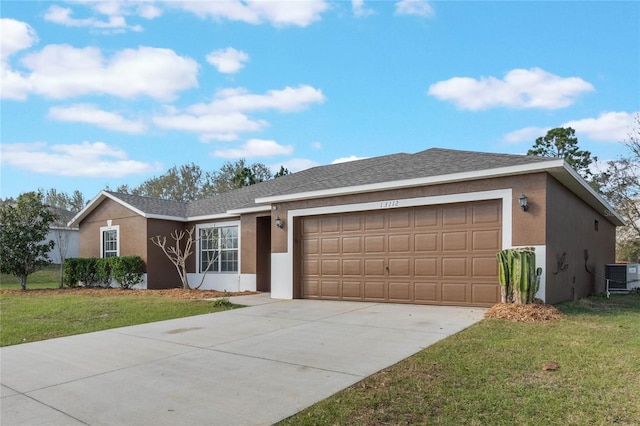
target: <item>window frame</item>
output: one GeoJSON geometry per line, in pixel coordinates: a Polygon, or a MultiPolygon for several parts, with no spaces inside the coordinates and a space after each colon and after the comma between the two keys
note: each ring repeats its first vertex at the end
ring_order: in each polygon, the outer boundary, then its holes
{"type": "Polygon", "coordinates": [[[100,227],[100,258],[115,257],[120,256],[120,229],[119,225],[109,225],[111,226],[100,227]],[[105,245],[105,236],[107,232],[115,232],[115,250],[106,250],[105,245]],[[107,253],[115,253],[109,256],[106,256],[107,253]]]}
{"type": "Polygon", "coordinates": [[[196,273],[201,274],[239,274],[241,266],[241,254],[240,221],[230,221],[224,222],[209,223],[196,225],[196,273]],[[216,260],[206,272],[203,272],[203,253],[201,233],[205,229],[213,229],[215,233],[219,235],[222,229],[235,228],[236,236],[235,240],[237,241],[236,247],[212,250],[208,249],[207,251],[221,251],[216,260]],[[235,270],[222,270],[224,261],[222,254],[224,252],[236,252],[235,258],[229,262],[235,263],[235,270]]]}

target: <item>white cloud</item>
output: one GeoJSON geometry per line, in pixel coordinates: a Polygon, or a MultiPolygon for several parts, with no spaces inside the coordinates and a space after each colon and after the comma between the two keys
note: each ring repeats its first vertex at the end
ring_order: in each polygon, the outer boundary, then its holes
{"type": "Polygon", "coordinates": [[[190,106],[183,113],[172,107],[165,115],[155,117],[153,121],[161,128],[188,131],[199,133],[202,140],[234,140],[239,138],[241,133],[258,131],[269,125],[265,120],[251,118],[245,113],[272,110],[283,112],[295,112],[306,108],[314,103],[321,103],[326,99],[321,91],[310,86],[303,85],[296,88],[287,87],[281,90],[271,90],[264,94],[253,94],[242,88],[225,89],[218,92],[212,102],[207,104],[200,103],[190,106]]]}
{"type": "Polygon", "coordinates": [[[338,158],[334,160],[333,160],[331,164],[336,164],[343,163],[360,160],[370,158],[368,157],[359,157],[354,155],[350,155],[352,156],[338,158]]]}
{"type": "Polygon", "coordinates": [[[198,133],[203,141],[216,140],[224,140],[229,141],[238,139],[241,133],[254,132],[261,130],[269,124],[263,120],[254,120],[241,113],[232,113],[223,114],[210,114],[194,115],[177,113],[168,115],[154,117],[153,121],[157,126],[165,129],[186,131],[191,132],[198,133]]]}
{"type": "Polygon", "coordinates": [[[274,109],[283,112],[289,112],[302,110],[315,103],[322,103],[326,99],[321,90],[312,87],[307,85],[301,85],[295,88],[287,87],[281,90],[271,90],[264,94],[253,94],[241,88],[225,89],[218,92],[213,102],[206,104],[196,104],[189,108],[190,112],[197,114],[237,111],[253,111],[274,109]]]}
{"type": "Polygon", "coordinates": [[[513,144],[525,141],[529,141],[533,143],[538,137],[543,136],[547,133],[550,128],[539,127],[531,126],[508,133],[504,136],[503,140],[509,144],[513,144]]]}
{"type": "Polygon", "coordinates": [[[312,148],[318,150],[322,149],[322,143],[320,142],[313,142],[311,145],[312,148]]]}
{"type": "Polygon", "coordinates": [[[572,127],[577,133],[584,134],[593,140],[619,142],[627,139],[630,130],[633,123],[633,116],[639,112],[627,113],[629,112],[606,112],[601,114],[596,118],[588,118],[570,121],[561,125],[561,127],[572,127]]]}
{"type": "Polygon", "coordinates": [[[62,144],[49,146],[45,143],[19,143],[7,144],[3,143],[0,147],[2,164],[33,172],[62,176],[85,177],[121,177],[134,174],[142,174],[157,171],[162,169],[161,165],[157,163],[152,164],[128,159],[128,154],[122,149],[108,145],[102,142],[84,142],[80,144],[62,144]]]}
{"type": "Polygon", "coordinates": [[[375,13],[372,9],[366,8],[364,4],[364,0],[352,0],[352,10],[355,16],[358,17],[363,17],[371,15],[375,13]]]}
{"type": "Polygon", "coordinates": [[[213,156],[224,158],[244,158],[269,157],[279,155],[289,155],[293,153],[294,148],[290,145],[281,145],[272,140],[252,139],[246,142],[243,146],[235,149],[220,149],[213,152],[213,156]]]}
{"type": "Polygon", "coordinates": [[[30,47],[38,41],[37,33],[29,24],[12,19],[2,18],[0,21],[0,57],[3,61],[15,53],[30,47]]]}
{"type": "Polygon", "coordinates": [[[101,110],[97,106],[88,104],[77,104],[69,107],[53,107],[49,109],[48,117],[60,121],[85,123],[112,130],[135,134],[143,133],[146,129],[146,125],[140,121],[129,120],[118,114],[101,110]]]}
{"type": "Polygon", "coordinates": [[[215,19],[225,19],[233,21],[239,21],[251,24],[259,24],[266,22],[276,27],[296,26],[305,27],[321,19],[321,14],[329,8],[329,4],[324,0],[286,1],[242,0],[214,1],[187,1],[172,2],[171,5],[193,13],[203,18],[208,17],[215,19]]]}
{"type": "Polygon", "coordinates": [[[563,78],[538,68],[527,69],[515,69],[508,72],[502,80],[494,77],[484,77],[478,80],[470,77],[457,77],[447,80],[438,82],[430,86],[428,94],[442,100],[451,102],[461,109],[470,110],[481,110],[496,107],[556,109],[572,105],[578,95],[594,90],[593,85],[578,77],[571,77],[563,78]]]}
{"type": "Polygon", "coordinates": [[[229,48],[216,50],[206,56],[206,60],[211,64],[217,68],[219,72],[223,73],[232,74],[237,72],[245,66],[244,63],[249,60],[249,55],[242,51],[237,50],[231,47],[227,47],[229,48]]]}
{"type": "Polygon", "coordinates": [[[397,2],[395,6],[395,13],[398,15],[414,15],[426,17],[434,17],[435,12],[432,6],[425,0],[402,0],[397,2]]]}
{"type": "Polygon", "coordinates": [[[55,5],[49,7],[44,17],[47,21],[70,27],[88,27],[100,30],[107,31],[121,32],[125,30],[142,31],[142,27],[138,25],[133,26],[128,25],[124,16],[118,15],[109,10],[110,14],[107,21],[102,21],[93,17],[81,19],[72,18],[73,11],[69,8],[65,8],[55,5]]]}
{"type": "Polygon", "coordinates": [[[1,18],[0,24],[0,97],[4,99],[12,99],[19,100],[26,99],[30,86],[26,77],[19,72],[12,69],[9,63],[9,58],[14,54],[23,50],[27,49],[36,43],[38,39],[36,32],[29,24],[12,19],[1,18]]]}
{"type": "Polygon", "coordinates": [[[630,130],[633,124],[633,117],[640,112],[606,112],[601,114],[596,118],[588,118],[569,121],[553,127],[529,127],[524,128],[508,133],[503,137],[503,141],[509,143],[517,143],[527,141],[533,143],[537,138],[545,135],[550,129],[554,127],[573,128],[579,136],[585,136],[593,140],[619,142],[627,139],[630,130]]]}
{"type": "Polygon", "coordinates": [[[174,98],[178,92],[198,85],[197,78],[198,64],[192,59],[180,56],[170,49],[143,47],[118,51],[110,58],[105,58],[99,49],[91,47],[77,48],[65,45],[49,45],[39,52],[27,55],[21,62],[32,72],[27,77],[33,92],[48,97],[58,99],[97,94],[105,94],[125,98],[132,98],[138,96],[148,96],[155,99],[166,100],[174,98]]]}

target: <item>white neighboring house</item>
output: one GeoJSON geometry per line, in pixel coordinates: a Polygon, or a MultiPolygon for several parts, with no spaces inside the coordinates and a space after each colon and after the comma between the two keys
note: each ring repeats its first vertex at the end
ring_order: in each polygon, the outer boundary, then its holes
{"type": "Polygon", "coordinates": [[[79,228],[67,226],[68,221],[75,215],[71,212],[61,208],[52,208],[58,216],[58,219],[50,226],[50,230],[45,239],[45,241],[53,240],[55,244],[54,248],[49,253],[49,258],[53,264],[61,264],[65,258],[79,257],[79,228]]]}

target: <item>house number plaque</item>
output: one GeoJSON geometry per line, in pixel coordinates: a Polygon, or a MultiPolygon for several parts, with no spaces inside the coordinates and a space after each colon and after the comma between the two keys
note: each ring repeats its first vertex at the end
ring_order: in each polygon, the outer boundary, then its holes
{"type": "Polygon", "coordinates": [[[391,201],[386,201],[380,202],[380,208],[387,208],[398,207],[400,204],[398,200],[395,200],[391,201]]]}

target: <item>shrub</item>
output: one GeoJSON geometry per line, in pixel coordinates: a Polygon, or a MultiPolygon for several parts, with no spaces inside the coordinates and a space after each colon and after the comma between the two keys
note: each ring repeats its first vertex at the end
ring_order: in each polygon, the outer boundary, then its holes
{"type": "Polygon", "coordinates": [[[114,257],[108,258],[95,258],[95,275],[96,285],[103,287],[110,287],[112,279],[112,265],[114,257]]]}
{"type": "Polygon", "coordinates": [[[63,282],[65,286],[72,287],[77,287],[80,280],[78,268],[80,259],[76,258],[68,258],[64,260],[63,269],[63,282]]]}
{"type": "Polygon", "coordinates": [[[111,273],[113,277],[120,285],[123,289],[129,289],[143,281],[142,280],[142,276],[144,271],[144,264],[142,260],[139,256],[124,256],[120,257],[115,257],[109,258],[111,266],[111,273]]]}
{"type": "Polygon", "coordinates": [[[113,280],[117,281],[122,288],[128,289],[141,282],[144,269],[144,264],[142,260],[139,256],[123,256],[121,257],[97,258],[71,258],[65,259],[63,270],[63,276],[64,284],[70,287],[76,287],[81,282],[86,287],[103,286],[108,288],[113,280]]]}

